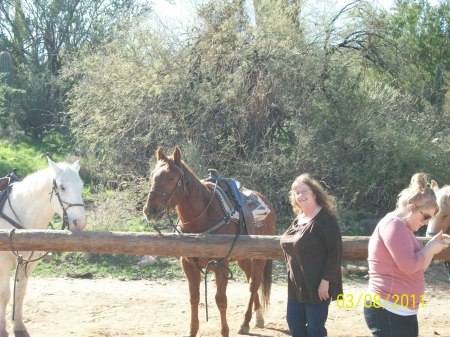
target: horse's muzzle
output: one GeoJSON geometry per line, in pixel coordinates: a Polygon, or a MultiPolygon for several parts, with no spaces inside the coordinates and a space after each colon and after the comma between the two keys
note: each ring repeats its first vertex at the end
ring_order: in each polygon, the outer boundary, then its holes
{"type": "Polygon", "coordinates": [[[160,211],[157,206],[153,206],[149,207],[147,205],[143,207],[143,212],[147,220],[147,221],[154,220],[158,220],[162,218],[164,214],[164,210],[160,211]]]}
{"type": "Polygon", "coordinates": [[[70,230],[73,231],[83,231],[87,224],[87,223],[86,219],[75,219],[70,226],[70,230]]]}

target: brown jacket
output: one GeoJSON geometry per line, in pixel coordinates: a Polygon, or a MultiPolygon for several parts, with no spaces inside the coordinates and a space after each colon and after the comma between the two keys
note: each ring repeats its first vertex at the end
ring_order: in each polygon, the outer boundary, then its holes
{"type": "Polygon", "coordinates": [[[342,256],[342,238],[336,217],[323,208],[311,221],[303,225],[298,226],[295,220],[281,238],[280,243],[285,255],[288,277],[288,299],[296,300],[303,303],[316,304],[321,302],[318,295],[318,289],[321,279],[329,280],[329,294],[332,300],[336,300],[337,296],[343,293],[342,284],[341,268],[342,256]]]}

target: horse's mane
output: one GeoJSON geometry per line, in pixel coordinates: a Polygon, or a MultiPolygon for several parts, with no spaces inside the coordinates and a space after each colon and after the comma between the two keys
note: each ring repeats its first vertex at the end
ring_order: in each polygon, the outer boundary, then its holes
{"type": "MultiPolygon", "coordinates": [[[[42,191],[42,189],[46,188],[50,184],[54,177],[54,173],[51,168],[47,167],[47,168],[42,169],[28,175],[21,181],[23,182],[15,183],[23,189],[22,193],[28,196],[39,195],[42,191]]],[[[72,166],[67,163],[62,162],[57,164],[63,171],[65,171],[72,166]]]]}
{"type": "Polygon", "coordinates": [[[188,165],[183,161],[181,161],[182,167],[183,170],[185,175],[185,179],[188,181],[188,185],[191,190],[196,190],[194,191],[201,192],[201,197],[206,197],[208,189],[205,186],[202,182],[188,165]]]}
{"type": "Polygon", "coordinates": [[[38,195],[42,190],[44,188],[48,185],[51,180],[53,174],[50,168],[45,168],[28,175],[20,182],[16,183],[18,188],[21,188],[23,195],[29,196],[38,195]]]}
{"type": "MultiPolygon", "coordinates": [[[[205,186],[189,166],[182,160],[181,161],[181,169],[183,170],[184,176],[185,181],[187,181],[187,186],[189,190],[194,191],[201,193],[201,197],[207,197],[207,194],[208,190],[205,186]]],[[[176,166],[176,165],[172,157],[169,157],[169,162],[163,161],[165,160],[160,160],[160,166],[166,166],[170,168],[172,165],[176,166]]]]}

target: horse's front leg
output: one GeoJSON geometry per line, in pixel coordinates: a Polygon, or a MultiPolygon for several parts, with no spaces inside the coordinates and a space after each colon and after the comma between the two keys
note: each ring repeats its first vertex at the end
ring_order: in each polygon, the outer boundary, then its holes
{"type": "Polygon", "coordinates": [[[199,328],[199,319],[198,312],[200,300],[200,283],[201,279],[200,270],[198,266],[191,260],[191,261],[186,258],[182,257],[181,262],[182,268],[185,274],[188,281],[189,287],[190,298],[191,312],[191,318],[190,329],[188,337],[194,337],[197,335],[199,328]]]}
{"type": "MultiPolygon", "coordinates": [[[[18,267],[16,281],[15,279],[16,285],[15,295],[14,316],[14,325],[13,329],[14,331],[15,337],[30,337],[23,321],[23,303],[29,279],[33,270],[34,270],[38,262],[31,262],[25,265],[19,265],[18,267]]],[[[31,260],[34,257],[30,257],[31,260]]]]}
{"type": "Polygon", "coordinates": [[[7,266],[6,260],[2,258],[0,253],[0,337],[9,337],[6,328],[6,308],[10,298],[10,271],[13,266],[7,266]]]}
{"type": "Polygon", "coordinates": [[[229,327],[227,321],[227,300],[226,291],[228,282],[229,274],[229,268],[228,261],[222,262],[222,266],[214,269],[216,281],[216,297],[215,295],[216,304],[219,310],[221,319],[221,336],[225,337],[229,337],[229,327]]]}

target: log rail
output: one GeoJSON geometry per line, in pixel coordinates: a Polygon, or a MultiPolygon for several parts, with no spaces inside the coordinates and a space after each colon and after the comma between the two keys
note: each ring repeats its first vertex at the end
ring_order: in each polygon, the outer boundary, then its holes
{"type": "MultiPolygon", "coordinates": [[[[75,232],[60,230],[0,230],[0,251],[7,251],[11,250],[22,251],[78,252],[100,253],[107,254],[143,255],[164,256],[200,256],[220,258],[228,254],[234,235],[196,234],[188,234],[180,235],[172,233],[161,235],[151,233],[131,232],[95,232],[91,231],[75,232]]],[[[283,253],[280,247],[280,236],[266,236],[240,235],[231,253],[231,257],[236,259],[249,258],[274,259],[283,259],[283,253]]],[[[367,248],[369,237],[357,236],[343,236],[343,260],[361,261],[367,259],[367,248]]],[[[450,259],[450,247],[434,257],[436,259],[450,259]]],[[[425,244],[429,238],[419,238],[425,244]]]]}

